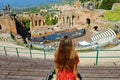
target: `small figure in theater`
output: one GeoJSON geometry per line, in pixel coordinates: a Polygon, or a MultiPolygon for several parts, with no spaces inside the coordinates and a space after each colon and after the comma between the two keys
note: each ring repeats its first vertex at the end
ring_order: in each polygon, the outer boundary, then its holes
{"type": "Polygon", "coordinates": [[[59,45],[55,53],[54,58],[55,66],[56,70],[55,68],[56,78],[56,80],[80,80],[80,78],[78,76],[77,64],[79,63],[79,59],[78,54],[75,50],[73,45],[74,45],[71,38],[68,36],[64,36],[60,41],[59,45]]]}

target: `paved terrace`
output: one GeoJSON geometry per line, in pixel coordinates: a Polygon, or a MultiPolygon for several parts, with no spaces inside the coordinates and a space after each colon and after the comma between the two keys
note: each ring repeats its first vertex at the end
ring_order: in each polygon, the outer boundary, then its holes
{"type": "MultiPolygon", "coordinates": [[[[0,80],[45,80],[45,78],[54,68],[54,64],[53,59],[46,60],[40,59],[34,59],[24,58],[20,58],[9,56],[10,57],[2,56],[1,54],[0,59],[0,80]]],[[[87,66],[83,65],[85,66],[78,65],[78,69],[81,74],[81,75],[83,79],[84,80],[120,80],[120,65],[98,66],[93,66],[85,65],[87,66]]]]}

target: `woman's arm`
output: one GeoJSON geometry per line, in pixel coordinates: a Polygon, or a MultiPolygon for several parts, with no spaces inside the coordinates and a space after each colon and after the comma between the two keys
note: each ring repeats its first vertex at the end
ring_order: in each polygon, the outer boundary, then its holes
{"type": "Polygon", "coordinates": [[[75,56],[74,68],[73,69],[75,70],[73,70],[76,77],[76,80],[80,80],[78,77],[78,72],[77,65],[79,62],[79,58],[77,52],[75,56]]]}
{"type": "Polygon", "coordinates": [[[58,71],[57,67],[55,70],[56,75],[57,77],[58,71]]]}
{"type": "Polygon", "coordinates": [[[74,72],[76,79],[76,80],[80,80],[78,76],[78,72],[77,65],[75,65],[74,68],[74,72]]]}
{"type": "Polygon", "coordinates": [[[54,54],[54,58],[55,70],[55,74],[56,78],[55,76],[56,79],[55,80],[57,79],[58,69],[56,66],[57,66],[57,62],[56,64],[57,60],[56,62],[57,58],[57,53],[54,54]]]}

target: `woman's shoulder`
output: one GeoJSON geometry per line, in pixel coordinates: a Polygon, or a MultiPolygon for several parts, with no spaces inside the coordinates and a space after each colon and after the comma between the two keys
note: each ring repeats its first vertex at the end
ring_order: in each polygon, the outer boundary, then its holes
{"type": "Polygon", "coordinates": [[[77,55],[78,57],[78,55],[77,51],[73,50],[71,53],[71,58],[75,58],[77,55]]]}

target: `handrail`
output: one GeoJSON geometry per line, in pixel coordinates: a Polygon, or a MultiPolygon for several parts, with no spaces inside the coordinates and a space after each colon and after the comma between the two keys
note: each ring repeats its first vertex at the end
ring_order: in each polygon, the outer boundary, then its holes
{"type": "MultiPolygon", "coordinates": [[[[14,47],[0,46],[0,52],[5,54],[5,56],[9,56],[9,53],[15,53],[17,57],[20,57],[21,54],[29,54],[29,57],[32,58],[34,57],[32,56],[36,54],[43,55],[45,60],[47,57],[45,56],[50,55],[54,55],[54,51],[56,50],[50,50],[48,51],[44,49],[45,50],[37,50],[37,52],[30,48],[24,48],[14,47]],[[53,52],[50,52],[51,51],[53,52]]],[[[99,60],[98,62],[99,58],[120,58],[120,56],[114,56],[116,55],[112,56],[107,56],[109,55],[105,56],[99,56],[100,52],[104,51],[108,51],[106,52],[111,51],[120,51],[120,49],[118,50],[119,49],[115,50],[110,50],[100,49],[96,48],[96,50],[92,50],[92,51],[96,51],[96,54],[93,56],[87,56],[89,55],[83,56],[78,56],[81,58],[95,58],[96,60],[95,59],[95,64],[97,67],[99,60]]]]}

